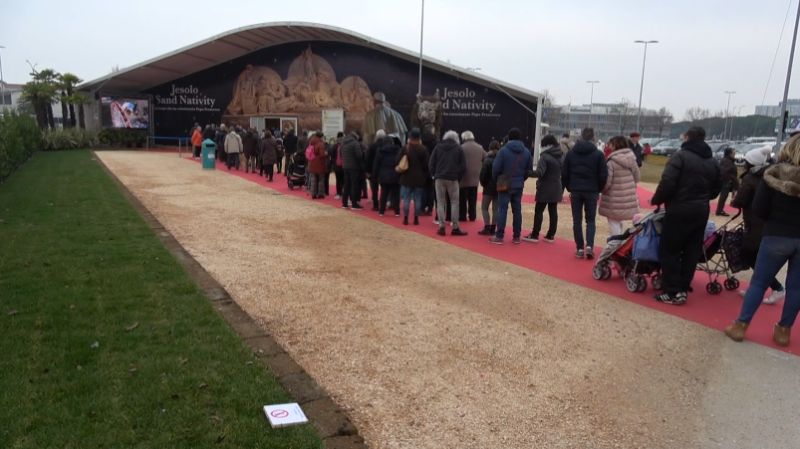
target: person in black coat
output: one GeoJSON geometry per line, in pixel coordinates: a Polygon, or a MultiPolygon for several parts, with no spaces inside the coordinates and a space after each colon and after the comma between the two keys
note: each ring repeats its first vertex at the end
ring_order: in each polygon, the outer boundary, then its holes
{"type": "Polygon", "coordinates": [[[546,135],[541,142],[542,149],[536,168],[533,173],[533,177],[537,178],[533,229],[529,235],[522,238],[522,240],[534,243],[538,242],[543,222],[543,214],[546,207],[548,211],[549,221],[549,227],[544,239],[547,243],[553,243],[557,229],[558,219],[557,207],[563,196],[563,190],[561,182],[562,160],[564,156],[558,141],[554,135],[546,135]]]}
{"type": "Polygon", "coordinates": [[[800,135],[789,139],[779,154],[779,163],[767,169],[758,187],[752,205],[754,213],[765,222],[763,235],[754,272],[738,318],[724,330],[727,336],[736,341],[743,341],[748,325],[762,302],[766,289],[782,267],[788,263],[786,296],[780,320],[773,328],[773,341],[780,346],[788,346],[790,342],[790,333],[800,310],[800,290],[797,286],[800,281],[800,203],[800,135]]]}
{"type": "Polygon", "coordinates": [[[368,146],[365,156],[366,169],[365,173],[372,195],[373,211],[379,211],[379,184],[378,176],[373,172],[374,162],[379,150],[385,145],[391,143],[391,139],[387,137],[385,131],[381,129],[376,132],[374,143],[368,146]]]}
{"type": "Polygon", "coordinates": [[[395,212],[395,216],[400,216],[399,173],[395,170],[401,149],[401,143],[399,137],[393,136],[389,138],[382,139],[383,145],[377,149],[374,159],[371,173],[376,182],[380,183],[379,215],[383,216],[386,209],[387,201],[391,201],[391,204],[395,212]]]}
{"type": "MultiPolygon", "coordinates": [[[[745,172],[742,176],[740,186],[732,202],[732,206],[741,209],[744,224],[743,255],[751,268],[755,268],[758,251],[762,238],[765,222],[756,215],[753,209],[753,203],[758,185],[762,182],[764,173],[768,167],[771,149],[768,145],[763,148],[750,150],[745,156],[745,172]]],[[[772,294],[763,300],[765,304],[774,304],[785,296],[785,288],[775,277],[768,286],[772,289],[772,294]]]]}
{"type": "Polygon", "coordinates": [[[700,127],[692,127],[686,133],[686,140],[679,151],[670,158],[664,170],[659,184],[651,202],[655,206],[665,205],[666,209],[660,246],[660,256],[664,292],[655,296],[656,301],[680,306],[686,302],[697,264],[702,256],[704,236],[710,212],[709,202],[718,196],[721,189],[721,179],[719,165],[713,157],[711,149],[705,142],[705,130],[700,127]]]}
{"type": "Polygon", "coordinates": [[[594,130],[586,127],[581,134],[581,138],[567,154],[562,167],[562,184],[570,193],[571,204],[573,219],[573,234],[576,246],[576,258],[582,258],[593,259],[594,255],[593,251],[596,228],[596,217],[599,195],[607,182],[608,172],[605,158],[602,152],[598,150],[594,143],[594,130]],[[586,239],[584,242],[583,223],[584,213],[586,222],[586,239]]]}
{"type": "Polygon", "coordinates": [[[720,166],[722,181],[722,188],[717,205],[716,212],[716,216],[730,216],[724,210],[729,194],[737,191],[739,186],[738,171],[735,164],[735,150],[729,147],[724,149],[724,154],[719,164],[720,166]]]}
{"type": "Polygon", "coordinates": [[[424,190],[430,176],[428,168],[429,154],[427,149],[421,142],[421,134],[418,128],[413,128],[409,134],[408,143],[400,154],[397,163],[399,164],[401,157],[406,156],[408,163],[408,170],[399,174],[399,181],[401,188],[401,194],[403,205],[404,225],[408,225],[408,219],[411,200],[414,202],[415,213],[413,221],[414,225],[419,225],[419,217],[422,215],[424,206],[424,190]]]}
{"type": "Polygon", "coordinates": [[[289,161],[297,150],[298,143],[298,139],[295,135],[294,129],[290,129],[287,134],[283,140],[284,154],[286,158],[285,171],[284,175],[288,175],[289,161]]]}
{"type": "Polygon", "coordinates": [[[494,161],[500,149],[500,144],[496,139],[489,143],[489,150],[483,163],[479,177],[480,183],[483,188],[482,195],[481,210],[484,223],[484,228],[477,233],[480,235],[494,235],[496,232],[496,221],[499,208],[499,204],[497,198],[496,180],[492,173],[494,161]]]}

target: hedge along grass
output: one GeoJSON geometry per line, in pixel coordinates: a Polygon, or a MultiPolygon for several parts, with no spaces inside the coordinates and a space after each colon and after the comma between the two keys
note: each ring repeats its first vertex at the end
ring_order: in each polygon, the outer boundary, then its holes
{"type": "Polygon", "coordinates": [[[31,157],[34,151],[40,148],[42,143],[41,132],[33,118],[26,115],[19,115],[14,112],[0,113],[0,184],[6,179],[18,168],[31,157]]]}
{"type": "Polygon", "coordinates": [[[288,401],[289,397],[222,319],[118,190],[88,151],[41,153],[0,188],[0,355],[0,448],[319,448],[322,444],[310,425],[272,430],[261,412],[261,405],[288,401]]]}

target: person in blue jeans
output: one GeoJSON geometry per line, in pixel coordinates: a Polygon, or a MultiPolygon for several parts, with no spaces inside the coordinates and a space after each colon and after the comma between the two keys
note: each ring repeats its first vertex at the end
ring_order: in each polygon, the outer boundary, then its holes
{"type": "Polygon", "coordinates": [[[599,194],[606,184],[608,173],[606,162],[603,152],[599,151],[594,143],[594,130],[590,128],[584,128],[581,134],[581,138],[567,154],[562,167],[562,184],[570,193],[571,206],[573,218],[573,235],[576,246],[576,257],[580,259],[593,259],[596,227],[596,217],[599,194]],[[586,240],[584,240],[583,226],[584,214],[586,222],[586,240]]]}
{"type": "Polygon", "coordinates": [[[759,249],[754,272],[738,318],[724,330],[725,334],[735,341],[742,341],[750,322],[761,304],[769,284],[784,265],[788,262],[785,300],[780,321],[773,328],[773,341],[780,346],[788,346],[790,342],[790,332],[800,310],[800,212],[800,141],[800,134],[790,139],[781,151],[778,164],[766,170],[762,181],[758,186],[752,206],[754,213],[765,221],[763,236],[759,249]]]}
{"type": "Polygon", "coordinates": [[[496,222],[497,226],[496,234],[489,242],[496,244],[503,244],[508,209],[510,203],[513,216],[513,230],[512,243],[519,244],[521,235],[522,217],[521,202],[525,181],[528,175],[532,170],[532,155],[522,142],[520,129],[512,128],[508,134],[508,141],[499,151],[493,163],[492,170],[492,175],[497,184],[499,206],[498,215],[496,222]]]}

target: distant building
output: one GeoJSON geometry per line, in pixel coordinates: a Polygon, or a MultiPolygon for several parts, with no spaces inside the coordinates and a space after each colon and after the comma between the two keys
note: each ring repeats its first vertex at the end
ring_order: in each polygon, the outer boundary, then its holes
{"type": "Polygon", "coordinates": [[[16,111],[21,100],[23,84],[15,84],[0,82],[0,113],[7,111],[16,111]]]}
{"type": "MultiPolygon", "coordinates": [[[[782,101],[777,105],[760,105],[755,107],[755,114],[776,118],[780,117],[783,102],[782,101]]],[[[787,109],[790,117],[800,116],[800,99],[789,99],[787,102],[787,109]]]]}
{"type": "MultiPolygon", "coordinates": [[[[591,127],[595,129],[595,135],[602,140],[618,135],[627,135],[636,130],[638,108],[624,103],[596,103],[592,106],[583,105],[552,106],[544,109],[543,121],[549,126],[549,132],[558,135],[566,133],[577,135],[582,128],[591,127]]],[[[670,133],[671,116],[663,116],[657,111],[643,108],[642,112],[640,133],[645,137],[657,137],[666,136],[670,133]]]]}

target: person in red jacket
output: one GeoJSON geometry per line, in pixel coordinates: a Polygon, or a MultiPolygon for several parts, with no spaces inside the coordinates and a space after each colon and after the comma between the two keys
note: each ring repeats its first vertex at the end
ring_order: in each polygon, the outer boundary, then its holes
{"type": "Polygon", "coordinates": [[[324,198],[324,178],[327,174],[328,162],[328,156],[324,140],[324,136],[322,132],[317,132],[308,140],[308,146],[313,148],[314,158],[309,161],[308,169],[310,176],[311,194],[313,199],[324,198]]]}

